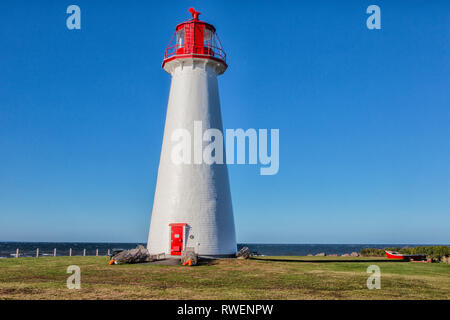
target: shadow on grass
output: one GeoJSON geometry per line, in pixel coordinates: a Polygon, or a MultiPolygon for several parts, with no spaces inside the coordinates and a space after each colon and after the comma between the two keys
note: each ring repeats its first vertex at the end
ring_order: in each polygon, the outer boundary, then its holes
{"type": "Polygon", "coordinates": [[[404,262],[406,261],[398,260],[374,259],[364,259],[346,260],[336,259],[332,260],[324,259],[305,259],[301,260],[295,259],[283,259],[263,258],[265,259],[257,258],[249,258],[252,260],[262,261],[281,262],[288,262],[309,263],[353,263],[353,262],[357,263],[388,262],[404,262]]]}
{"type": "MultiPolygon", "coordinates": [[[[151,265],[157,265],[176,266],[181,266],[181,259],[173,258],[169,258],[171,259],[166,259],[149,262],[142,263],[142,264],[151,265]]],[[[218,263],[217,259],[207,259],[199,258],[197,264],[198,265],[214,265],[218,263]]]]}

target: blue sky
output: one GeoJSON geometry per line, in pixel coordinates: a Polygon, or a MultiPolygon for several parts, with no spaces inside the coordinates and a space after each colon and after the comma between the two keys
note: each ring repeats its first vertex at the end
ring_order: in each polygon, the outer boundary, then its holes
{"type": "Polygon", "coordinates": [[[187,11],[191,5],[203,13],[200,17],[216,26],[228,56],[229,70],[219,78],[224,128],[280,128],[280,172],[273,176],[259,176],[259,166],[230,166],[230,178],[238,242],[274,243],[450,243],[450,3],[446,1],[176,1],[40,1],[1,1],[0,11],[0,241],[146,241],[152,206],[170,82],[170,76],[161,69],[162,56],[176,24],[191,17],[187,11]],[[66,28],[66,8],[71,4],[80,5],[82,13],[82,30],[72,32],[66,28]],[[365,10],[372,3],[381,7],[382,30],[367,30],[365,10]]]}

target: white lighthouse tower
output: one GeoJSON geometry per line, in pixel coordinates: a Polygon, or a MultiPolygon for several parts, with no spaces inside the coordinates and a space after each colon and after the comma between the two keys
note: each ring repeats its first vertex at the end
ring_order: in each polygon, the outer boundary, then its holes
{"type": "MultiPolygon", "coordinates": [[[[165,253],[172,257],[178,257],[186,247],[194,248],[195,252],[201,256],[230,256],[236,254],[236,243],[234,222],[227,165],[218,163],[208,164],[203,161],[197,162],[194,158],[190,164],[174,162],[171,156],[175,143],[172,135],[177,129],[187,130],[193,138],[198,132],[198,125],[201,124],[202,130],[217,129],[223,132],[217,77],[227,69],[226,56],[222,48],[214,27],[198,19],[199,13],[192,8],[188,10],[193,18],[176,26],[175,33],[166,51],[162,66],[172,77],[159,167],[147,248],[151,254],[165,253]]],[[[199,146],[193,142],[191,146],[193,159],[199,146]]],[[[201,145],[209,142],[200,142],[201,145]]]]}

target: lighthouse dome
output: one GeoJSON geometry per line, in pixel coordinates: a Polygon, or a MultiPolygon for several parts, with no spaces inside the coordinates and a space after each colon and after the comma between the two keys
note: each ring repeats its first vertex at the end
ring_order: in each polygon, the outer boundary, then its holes
{"type": "Polygon", "coordinates": [[[177,25],[175,31],[169,44],[165,51],[162,67],[164,68],[167,63],[179,59],[209,59],[214,61],[221,65],[222,73],[226,70],[227,66],[226,61],[226,56],[219,39],[214,26],[198,19],[201,13],[190,7],[189,11],[192,15],[192,19],[181,23],[177,25]]]}

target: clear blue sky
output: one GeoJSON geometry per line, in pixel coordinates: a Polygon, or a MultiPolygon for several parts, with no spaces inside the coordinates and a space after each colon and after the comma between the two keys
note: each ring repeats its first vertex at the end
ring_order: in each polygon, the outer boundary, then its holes
{"type": "Polygon", "coordinates": [[[189,18],[188,7],[193,6],[203,13],[200,18],[215,25],[228,55],[229,68],[219,81],[225,128],[280,128],[280,172],[274,176],[259,176],[259,166],[231,166],[230,177],[238,242],[294,243],[450,243],[450,1],[186,1],[40,1],[1,1],[0,10],[0,241],[146,241],[152,206],[170,82],[170,76],[161,69],[162,56],[176,24],[189,18]],[[69,31],[66,27],[66,7],[71,4],[80,5],[82,12],[82,31],[69,31]],[[365,9],[372,3],[381,6],[382,30],[367,30],[365,9]]]}

